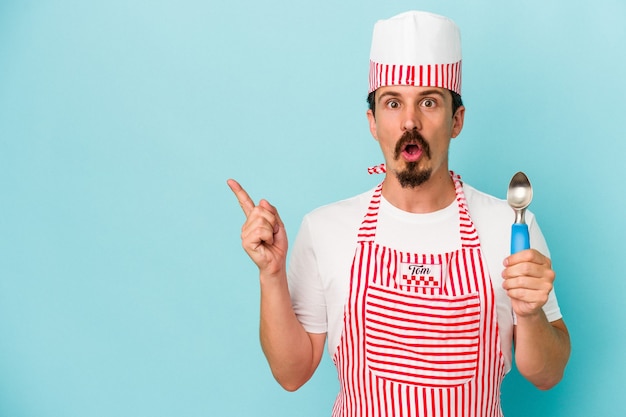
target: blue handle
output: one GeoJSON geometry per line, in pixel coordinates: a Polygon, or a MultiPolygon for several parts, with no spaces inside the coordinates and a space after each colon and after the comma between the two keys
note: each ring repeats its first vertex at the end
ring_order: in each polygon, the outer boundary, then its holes
{"type": "Polygon", "coordinates": [[[512,225],[511,238],[511,254],[530,248],[530,243],[528,227],[526,224],[519,223],[515,223],[512,225]]]}

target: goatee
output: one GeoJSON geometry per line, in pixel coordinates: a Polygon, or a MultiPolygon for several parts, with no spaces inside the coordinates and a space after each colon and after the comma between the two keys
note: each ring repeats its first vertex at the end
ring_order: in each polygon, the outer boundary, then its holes
{"type": "MultiPolygon", "coordinates": [[[[394,172],[400,184],[404,188],[414,188],[421,185],[430,179],[432,172],[432,168],[420,169],[419,161],[407,162],[405,168],[394,172]]],[[[418,145],[422,152],[422,157],[429,158],[431,157],[430,147],[420,133],[415,129],[404,133],[396,145],[394,156],[394,160],[399,160],[403,151],[407,145],[418,145]]]]}

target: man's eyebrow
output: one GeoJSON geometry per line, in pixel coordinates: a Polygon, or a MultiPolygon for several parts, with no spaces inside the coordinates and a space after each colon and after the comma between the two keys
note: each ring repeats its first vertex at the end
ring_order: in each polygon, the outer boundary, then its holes
{"type": "MultiPolygon", "coordinates": [[[[445,98],[445,96],[444,91],[437,89],[430,89],[420,92],[419,95],[420,97],[436,95],[440,96],[441,98],[445,98]]],[[[381,94],[378,98],[377,102],[381,102],[385,97],[392,97],[394,98],[401,97],[401,93],[391,90],[390,91],[386,91],[381,94]]]]}
{"type": "Polygon", "coordinates": [[[390,91],[386,91],[384,92],[379,96],[377,101],[380,103],[383,99],[384,98],[388,96],[391,97],[400,97],[400,93],[392,90],[390,91]]]}
{"type": "Polygon", "coordinates": [[[420,93],[421,96],[433,95],[437,95],[443,98],[445,96],[443,91],[436,89],[429,89],[431,90],[426,90],[420,93]]]}

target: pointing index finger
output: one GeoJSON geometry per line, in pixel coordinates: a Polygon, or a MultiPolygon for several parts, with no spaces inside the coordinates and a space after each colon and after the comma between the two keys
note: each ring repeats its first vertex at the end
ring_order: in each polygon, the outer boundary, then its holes
{"type": "Polygon", "coordinates": [[[246,217],[248,217],[249,214],[255,206],[254,202],[245,190],[241,186],[238,182],[233,179],[226,180],[228,185],[235,195],[246,217]]]}

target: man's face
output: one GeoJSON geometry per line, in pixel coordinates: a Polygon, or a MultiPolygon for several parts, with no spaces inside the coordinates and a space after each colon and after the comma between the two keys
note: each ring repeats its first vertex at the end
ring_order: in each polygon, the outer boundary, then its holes
{"type": "Polygon", "coordinates": [[[450,139],[456,137],[462,129],[464,116],[464,107],[460,107],[453,116],[452,111],[452,97],[447,89],[432,87],[397,86],[380,87],[375,94],[375,117],[370,109],[367,113],[372,135],[378,141],[384,156],[388,174],[393,174],[403,187],[416,187],[428,181],[433,174],[448,173],[448,151],[450,139]]]}

